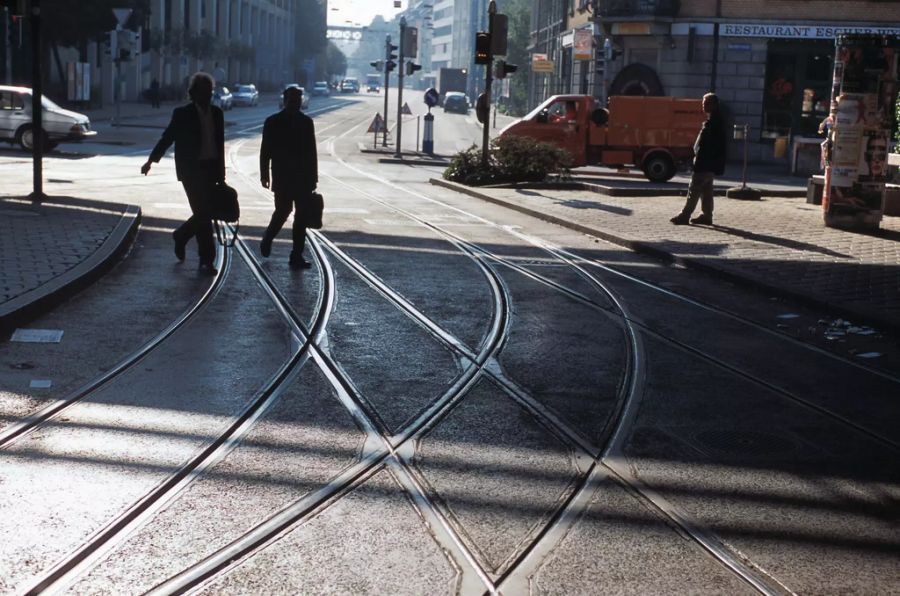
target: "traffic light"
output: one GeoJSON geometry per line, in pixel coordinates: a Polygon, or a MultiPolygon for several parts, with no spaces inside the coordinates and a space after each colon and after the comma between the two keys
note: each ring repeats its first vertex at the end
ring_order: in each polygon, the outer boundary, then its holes
{"type": "Polygon", "coordinates": [[[491,58],[491,39],[489,33],[485,32],[477,32],[475,38],[475,64],[490,64],[491,58]]]}
{"type": "MultiPolygon", "coordinates": [[[[610,43],[606,43],[604,46],[605,61],[608,62],[616,60],[623,53],[621,50],[617,49],[610,43]]],[[[606,41],[609,42],[609,40],[606,41]]]]}
{"type": "Polygon", "coordinates": [[[405,64],[406,70],[406,75],[409,76],[413,75],[417,71],[422,69],[422,66],[420,64],[416,64],[410,61],[405,64]]]}
{"type": "Polygon", "coordinates": [[[596,56],[595,65],[595,73],[598,75],[604,75],[606,70],[606,62],[604,53],[598,52],[596,56]]]}
{"type": "Polygon", "coordinates": [[[391,44],[389,40],[386,43],[386,56],[385,67],[387,72],[393,71],[396,67],[397,54],[393,52],[397,52],[399,46],[391,44]]]}
{"type": "Polygon", "coordinates": [[[491,22],[491,53],[496,56],[505,56],[507,53],[508,29],[508,19],[507,15],[501,14],[490,14],[491,22]]]}
{"type": "Polygon", "coordinates": [[[376,60],[378,61],[374,61],[370,62],[370,66],[372,66],[377,72],[381,72],[384,67],[384,61],[382,60],[376,60]]]}
{"type": "Polygon", "coordinates": [[[407,27],[402,28],[402,44],[404,57],[413,58],[417,57],[418,47],[418,29],[414,27],[407,27]]]}
{"type": "Polygon", "coordinates": [[[518,67],[517,65],[509,64],[504,60],[499,60],[495,65],[495,78],[500,79],[505,79],[507,75],[513,73],[517,71],[518,67]]]}

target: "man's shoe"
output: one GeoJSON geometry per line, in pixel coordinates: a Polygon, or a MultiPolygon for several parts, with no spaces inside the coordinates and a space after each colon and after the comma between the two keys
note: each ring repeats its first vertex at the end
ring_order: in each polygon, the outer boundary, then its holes
{"type": "Polygon", "coordinates": [[[208,263],[201,263],[198,268],[199,273],[202,275],[207,275],[212,276],[217,275],[218,271],[212,264],[208,263]]]}
{"type": "Polygon", "coordinates": [[[704,214],[697,217],[690,220],[690,224],[708,225],[712,225],[713,223],[712,217],[704,214]]]}
{"type": "Polygon", "coordinates": [[[303,258],[303,257],[292,252],[289,260],[289,264],[292,269],[308,269],[312,267],[311,263],[303,258]]]}
{"type": "Polygon", "coordinates": [[[173,231],[172,235],[175,243],[174,251],[176,256],[179,261],[185,261],[185,245],[186,243],[179,241],[176,232],[173,231]]]}
{"type": "Polygon", "coordinates": [[[260,252],[263,257],[269,257],[271,253],[272,239],[264,236],[260,243],[260,252]]]}
{"type": "Polygon", "coordinates": [[[690,221],[688,216],[681,214],[670,219],[670,222],[675,225],[689,225],[690,221]]]}

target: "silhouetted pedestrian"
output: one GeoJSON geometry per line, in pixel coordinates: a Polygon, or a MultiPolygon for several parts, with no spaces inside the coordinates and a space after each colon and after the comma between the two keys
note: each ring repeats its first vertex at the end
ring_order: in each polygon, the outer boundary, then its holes
{"type": "Polygon", "coordinates": [[[149,94],[152,108],[160,108],[160,85],[157,79],[155,78],[151,81],[149,89],[149,94]]]}
{"type": "Polygon", "coordinates": [[[311,206],[311,198],[317,186],[318,177],[315,133],[313,120],[301,112],[302,92],[298,87],[289,87],[283,91],[284,106],[283,110],[268,117],[264,124],[260,157],[260,173],[262,187],[270,188],[270,162],[272,177],[271,189],[274,193],[275,210],[261,240],[260,251],[264,257],[270,256],[272,243],[293,210],[292,240],[293,246],[289,261],[291,268],[308,268],[311,264],[302,257],[306,236],[306,216],[311,206]]]}
{"type": "Polygon", "coordinates": [[[182,182],[191,207],[192,216],[173,232],[176,256],[180,260],[185,259],[185,245],[191,237],[196,237],[201,271],[210,274],[217,273],[213,265],[215,250],[211,217],[211,202],[216,184],[225,181],[224,138],[224,119],[222,110],[210,104],[215,84],[213,79],[208,73],[198,72],[191,77],[188,90],[191,103],[174,109],[171,120],[140,172],[145,175],[151,170],[151,162],[159,162],[174,141],[175,147],[175,162],[177,179],[182,182]]]}
{"type": "Polygon", "coordinates": [[[685,205],[681,213],[670,220],[673,224],[682,225],[690,223],[712,225],[714,201],[713,192],[714,176],[723,174],[726,162],[727,142],[726,132],[719,108],[719,98],[713,93],[706,93],[702,99],[702,109],[708,116],[702,127],[694,146],[693,172],[685,205]],[[701,198],[701,215],[693,219],[689,219],[701,198]]]}

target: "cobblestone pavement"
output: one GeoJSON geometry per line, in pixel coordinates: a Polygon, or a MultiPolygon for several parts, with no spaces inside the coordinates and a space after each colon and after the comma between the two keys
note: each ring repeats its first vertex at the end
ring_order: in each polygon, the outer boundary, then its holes
{"type": "Polygon", "coordinates": [[[29,201],[10,198],[0,198],[0,303],[0,310],[10,301],[46,284],[85,261],[101,247],[121,220],[124,212],[124,206],[109,204],[89,206],[82,200],[67,202],[65,198],[56,198],[52,201],[39,204],[29,201]]]}
{"type": "Polygon", "coordinates": [[[854,316],[878,325],[900,328],[900,218],[885,217],[878,234],[856,233],[823,226],[821,207],[805,203],[804,199],[768,197],[761,201],[743,201],[717,197],[715,205],[714,226],[674,226],[669,221],[684,205],[684,197],[610,197],[584,191],[512,189],[470,189],[453,184],[458,189],[537,214],[542,217],[638,250],[745,281],[854,316]]]}

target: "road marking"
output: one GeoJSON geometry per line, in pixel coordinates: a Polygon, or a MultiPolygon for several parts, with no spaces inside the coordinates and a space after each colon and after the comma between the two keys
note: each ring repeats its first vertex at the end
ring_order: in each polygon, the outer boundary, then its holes
{"type": "Polygon", "coordinates": [[[15,330],[10,340],[14,342],[29,343],[60,343],[63,334],[63,330],[47,329],[20,329],[15,330]]]}
{"type": "Polygon", "coordinates": [[[45,389],[51,388],[52,384],[52,380],[42,380],[36,379],[30,381],[30,388],[45,389]]]}

